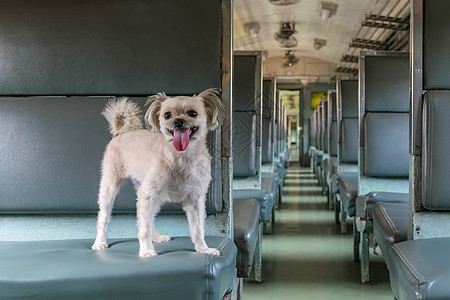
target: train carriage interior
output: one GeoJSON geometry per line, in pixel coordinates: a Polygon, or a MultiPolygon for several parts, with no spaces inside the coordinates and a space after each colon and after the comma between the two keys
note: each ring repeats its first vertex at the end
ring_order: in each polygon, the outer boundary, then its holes
{"type": "Polygon", "coordinates": [[[188,300],[289,299],[450,299],[450,261],[445,254],[450,250],[449,150],[450,106],[450,0],[1,0],[0,9],[0,299],[184,299],[188,300]]]}

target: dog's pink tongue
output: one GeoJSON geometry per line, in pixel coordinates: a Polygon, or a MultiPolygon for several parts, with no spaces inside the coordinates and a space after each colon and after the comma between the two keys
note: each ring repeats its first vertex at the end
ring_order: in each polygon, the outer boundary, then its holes
{"type": "Polygon", "coordinates": [[[174,130],[173,133],[174,138],[173,141],[173,146],[179,151],[185,151],[188,146],[190,141],[189,136],[189,130],[187,129],[182,131],[180,130],[174,130]]]}

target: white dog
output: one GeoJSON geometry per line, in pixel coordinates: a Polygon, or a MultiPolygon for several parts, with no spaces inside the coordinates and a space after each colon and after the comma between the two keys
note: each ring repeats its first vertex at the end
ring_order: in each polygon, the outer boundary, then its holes
{"type": "Polygon", "coordinates": [[[187,216],[191,238],[197,252],[220,255],[218,250],[207,246],[204,239],[205,201],[208,188],[211,178],[211,157],[207,150],[206,141],[207,132],[218,128],[222,123],[224,110],[217,90],[209,89],[192,97],[182,96],[171,98],[162,93],[149,97],[147,103],[149,107],[144,117],[146,125],[152,132],[143,128],[140,111],[137,105],[125,98],[110,102],[102,113],[109,122],[112,139],[105,150],[102,166],[102,174],[98,202],[99,208],[96,240],[91,249],[98,250],[107,248],[107,232],[110,221],[113,204],[123,179],[130,178],[136,183],[137,197],[137,223],[140,248],[139,257],[157,256],[152,241],[157,243],[170,241],[170,237],[162,235],[155,229],[154,220],[164,202],[180,202],[187,216]]]}

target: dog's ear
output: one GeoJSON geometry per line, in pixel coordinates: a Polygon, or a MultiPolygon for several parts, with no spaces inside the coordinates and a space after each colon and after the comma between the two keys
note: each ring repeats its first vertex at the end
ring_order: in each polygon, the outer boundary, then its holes
{"type": "Polygon", "coordinates": [[[202,97],[204,105],[207,118],[207,126],[209,130],[214,130],[218,128],[222,123],[224,119],[224,106],[221,100],[220,95],[220,91],[216,89],[208,89],[199,94],[198,97],[202,97]]]}
{"type": "Polygon", "coordinates": [[[147,128],[154,132],[156,132],[160,131],[159,115],[160,113],[162,102],[168,98],[165,93],[159,93],[155,95],[153,95],[148,97],[146,104],[148,108],[145,114],[144,120],[147,128]]]}

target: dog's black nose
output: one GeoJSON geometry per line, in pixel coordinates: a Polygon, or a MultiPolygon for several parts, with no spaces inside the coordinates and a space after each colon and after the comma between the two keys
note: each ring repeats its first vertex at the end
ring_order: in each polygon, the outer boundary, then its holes
{"type": "Polygon", "coordinates": [[[184,127],[184,122],[186,122],[182,119],[175,119],[174,122],[175,127],[181,129],[184,127]]]}

